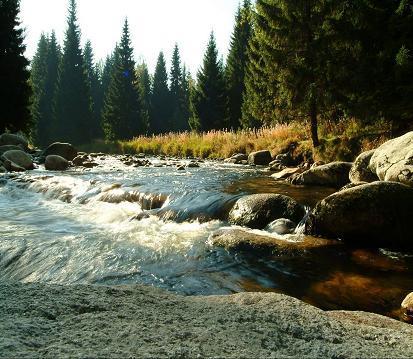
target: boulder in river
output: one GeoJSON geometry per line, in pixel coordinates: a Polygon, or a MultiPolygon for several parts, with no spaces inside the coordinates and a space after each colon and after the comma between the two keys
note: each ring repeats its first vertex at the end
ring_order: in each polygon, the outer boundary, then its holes
{"type": "Polygon", "coordinates": [[[378,176],[381,181],[393,181],[402,183],[413,187],[413,131],[402,136],[389,141],[378,148],[370,160],[369,169],[378,176]]]}
{"type": "Polygon", "coordinates": [[[25,149],[21,146],[11,145],[2,145],[4,146],[0,146],[0,155],[1,155],[8,151],[15,150],[23,150],[25,149]]]}
{"type": "Polygon", "coordinates": [[[292,176],[303,172],[303,170],[304,169],[296,167],[298,168],[286,168],[270,176],[276,180],[286,179],[292,176]]]}
{"type": "Polygon", "coordinates": [[[62,171],[66,170],[69,166],[69,162],[64,158],[60,156],[56,155],[49,155],[46,157],[45,164],[45,168],[46,170],[55,171],[62,171]]]}
{"type": "Polygon", "coordinates": [[[6,166],[5,166],[9,171],[13,171],[12,167],[16,167],[16,166],[24,169],[25,170],[30,170],[34,168],[32,157],[23,151],[21,150],[11,150],[6,152],[2,155],[2,159],[3,159],[6,166]]]}
{"type": "Polygon", "coordinates": [[[256,194],[240,198],[235,204],[229,214],[229,221],[233,224],[259,229],[263,229],[270,223],[277,219],[284,218],[289,219],[297,223],[301,221],[305,214],[304,208],[293,199],[287,196],[276,194],[256,194]]]}
{"type": "Polygon", "coordinates": [[[0,173],[6,173],[7,171],[7,169],[5,167],[1,166],[0,167],[0,173]]]}
{"type": "Polygon", "coordinates": [[[288,241],[271,236],[263,235],[239,229],[220,229],[212,234],[209,239],[211,245],[224,248],[227,250],[244,251],[249,253],[251,251],[266,252],[270,254],[274,252],[280,253],[287,253],[292,254],[301,252],[305,250],[315,249],[339,244],[339,242],[326,240],[309,236],[303,237],[303,239],[299,241],[288,241]]]}
{"type": "Polygon", "coordinates": [[[374,182],[338,192],[319,202],[310,215],[306,225],[306,233],[335,239],[339,239],[362,246],[394,248],[413,248],[413,240],[411,223],[413,211],[413,189],[400,183],[392,182],[374,182]]]}
{"type": "Polygon", "coordinates": [[[61,143],[57,142],[52,144],[45,150],[43,155],[46,157],[50,155],[56,155],[64,158],[68,161],[72,161],[77,155],[78,153],[77,151],[71,144],[67,143],[61,143]]]}
{"type": "Polygon", "coordinates": [[[229,163],[238,164],[242,164],[242,161],[248,160],[248,156],[244,154],[235,154],[229,158],[225,159],[224,162],[229,163]]]}
{"type": "Polygon", "coordinates": [[[403,311],[404,319],[409,322],[413,323],[413,292],[412,292],[404,299],[401,305],[402,311],[403,311]]]}
{"type": "Polygon", "coordinates": [[[349,174],[349,178],[352,183],[367,182],[367,183],[378,181],[379,179],[376,174],[371,171],[369,167],[370,161],[374,154],[375,150],[365,152],[361,153],[354,162],[349,174]]]}
{"type": "Polygon", "coordinates": [[[254,165],[260,165],[265,166],[269,165],[270,162],[272,162],[272,156],[269,150],[264,150],[262,151],[253,152],[248,156],[248,160],[249,164],[254,165]]]}
{"type": "Polygon", "coordinates": [[[292,177],[290,182],[295,185],[307,185],[326,186],[331,187],[340,188],[344,186],[350,182],[349,177],[349,172],[352,167],[352,163],[346,162],[333,162],[328,164],[319,166],[306,171],[296,176],[292,177]]]}
{"type": "Polygon", "coordinates": [[[14,134],[7,133],[3,133],[0,137],[0,146],[8,145],[19,146],[23,148],[20,148],[24,150],[28,149],[28,141],[23,136],[14,134]]]}

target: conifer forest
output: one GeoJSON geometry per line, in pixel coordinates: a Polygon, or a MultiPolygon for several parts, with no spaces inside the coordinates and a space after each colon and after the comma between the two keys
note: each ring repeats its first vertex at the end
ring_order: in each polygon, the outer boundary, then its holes
{"type": "Polygon", "coordinates": [[[407,0],[353,1],[318,0],[301,1],[273,0],[244,0],[235,14],[235,23],[226,60],[219,55],[213,31],[206,47],[202,65],[196,74],[191,74],[181,61],[179,44],[175,44],[170,66],[161,51],[154,72],[143,62],[136,62],[127,18],[119,32],[119,40],[105,59],[95,59],[92,42],[86,41],[82,48],[75,0],[69,0],[66,31],[63,44],[57,42],[55,33],[43,33],[38,41],[37,51],[30,64],[24,55],[24,34],[18,23],[19,0],[1,0],[1,47],[6,56],[1,56],[1,131],[24,131],[36,145],[44,146],[56,139],[77,144],[85,144],[95,139],[126,140],[136,136],[188,131],[232,130],[256,128],[295,121],[308,124],[313,146],[319,145],[318,128],[320,122],[356,118],[362,123],[371,124],[377,121],[387,121],[396,133],[408,129],[413,118],[413,5],[407,0]]]}

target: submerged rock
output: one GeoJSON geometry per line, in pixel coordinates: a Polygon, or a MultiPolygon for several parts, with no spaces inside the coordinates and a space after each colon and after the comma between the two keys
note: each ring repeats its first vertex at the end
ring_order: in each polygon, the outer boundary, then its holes
{"type": "Polygon", "coordinates": [[[248,157],[248,163],[252,165],[260,165],[265,166],[269,165],[270,162],[272,162],[272,156],[270,152],[271,151],[265,150],[263,151],[252,152],[248,157]]]}
{"type": "Polygon", "coordinates": [[[374,156],[375,150],[364,152],[359,155],[355,161],[351,169],[349,174],[349,178],[352,183],[366,182],[371,183],[369,182],[374,182],[379,180],[378,176],[370,170],[369,166],[371,158],[374,156]]]}
{"type": "Polygon", "coordinates": [[[319,202],[309,217],[306,226],[306,233],[331,238],[337,238],[363,246],[399,248],[413,248],[413,241],[411,223],[413,211],[413,189],[400,183],[390,182],[374,182],[338,192],[319,202]]]}
{"type": "Polygon", "coordinates": [[[60,156],[56,155],[50,155],[46,157],[45,164],[45,168],[46,170],[55,171],[62,171],[66,170],[69,166],[69,162],[64,158],[60,156]]]}
{"type": "Polygon", "coordinates": [[[399,138],[396,138],[385,143],[376,150],[370,161],[369,169],[378,176],[381,181],[393,181],[402,183],[413,187],[413,131],[412,131],[399,138]]]}
{"type": "Polygon", "coordinates": [[[211,245],[224,248],[228,250],[243,251],[249,252],[252,251],[263,251],[269,254],[274,252],[283,253],[301,252],[304,250],[309,250],[338,244],[338,242],[331,241],[309,236],[304,237],[302,240],[296,241],[290,241],[277,238],[270,236],[262,235],[244,230],[238,229],[222,229],[215,232],[210,236],[209,241],[211,245]]]}
{"type": "Polygon", "coordinates": [[[4,163],[5,167],[10,171],[15,171],[11,168],[18,166],[17,167],[23,168],[25,170],[30,170],[34,168],[32,157],[23,151],[21,150],[13,150],[5,152],[2,156],[4,163]]]}
{"type": "Polygon", "coordinates": [[[19,146],[23,148],[20,148],[24,150],[28,149],[28,141],[23,136],[14,134],[7,133],[3,133],[0,137],[0,146],[10,145],[15,146],[19,146]]]}
{"type": "Polygon", "coordinates": [[[326,186],[338,188],[342,187],[350,182],[349,177],[349,172],[352,167],[352,163],[346,162],[333,162],[328,164],[319,166],[306,171],[301,174],[292,177],[290,182],[295,185],[307,185],[326,186]]]}
{"type": "Polygon", "coordinates": [[[52,144],[45,150],[43,155],[46,157],[50,155],[56,155],[60,156],[64,158],[68,161],[72,161],[77,155],[78,153],[77,151],[71,144],[67,143],[61,143],[57,142],[52,144]]]}
{"type": "Polygon", "coordinates": [[[278,194],[256,194],[243,197],[236,202],[229,215],[229,220],[232,224],[244,226],[252,228],[261,229],[265,228],[268,224],[277,219],[284,218],[289,219],[297,223],[304,217],[305,212],[303,207],[290,197],[278,194]]]}

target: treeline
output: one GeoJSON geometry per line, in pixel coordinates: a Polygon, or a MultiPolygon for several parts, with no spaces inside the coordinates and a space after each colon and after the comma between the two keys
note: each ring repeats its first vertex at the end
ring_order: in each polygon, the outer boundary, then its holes
{"type": "Polygon", "coordinates": [[[55,33],[41,36],[36,54],[31,64],[30,87],[26,86],[28,78],[22,35],[17,22],[18,0],[1,0],[1,46],[7,48],[7,38],[4,34],[14,32],[15,60],[5,57],[1,51],[0,70],[5,73],[4,78],[13,79],[21,86],[11,91],[5,81],[0,84],[3,113],[2,121],[15,119],[1,125],[5,130],[26,130],[32,124],[33,139],[41,146],[57,139],[77,143],[87,143],[95,138],[116,139],[128,139],[138,135],[160,134],[173,131],[252,128],[296,121],[308,123],[313,144],[318,145],[318,122],[327,120],[331,121],[356,118],[363,123],[370,124],[380,120],[389,121],[395,130],[403,131],[413,124],[413,4],[408,0],[360,0],[356,1],[322,0],[293,1],[289,0],[259,0],[253,5],[247,0],[238,8],[228,56],[225,61],[220,56],[212,33],[201,65],[195,80],[181,62],[179,47],[175,45],[169,73],[163,53],[160,53],[153,77],[145,63],[135,63],[129,30],[129,23],[125,21],[121,37],[112,54],[103,61],[95,61],[90,41],[82,49],[75,0],[69,0],[68,26],[62,47],[57,43],[55,33]],[[21,97],[20,103],[13,99],[13,91],[21,97]],[[30,113],[27,99],[32,88],[30,113]],[[22,69],[17,76],[16,68],[22,69]]]}

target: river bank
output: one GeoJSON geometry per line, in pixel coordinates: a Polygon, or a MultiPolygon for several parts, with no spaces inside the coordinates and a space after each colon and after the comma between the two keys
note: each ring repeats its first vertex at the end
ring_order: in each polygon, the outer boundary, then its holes
{"type": "Polygon", "coordinates": [[[63,286],[36,284],[0,283],[0,309],[2,313],[0,347],[0,358],[15,357],[153,357],[186,358],[209,357],[244,358],[258,357],[273,358],[287,357],[294,358],[343,358],[375,357],[380,358],[405,358],[413,356],[413,327],[381,316],[359,312],[324,312],[297,300],[280,294],[246,293],[231,296],[183,297],[149,287],[133,286],[123,287],[63,286]]]}

